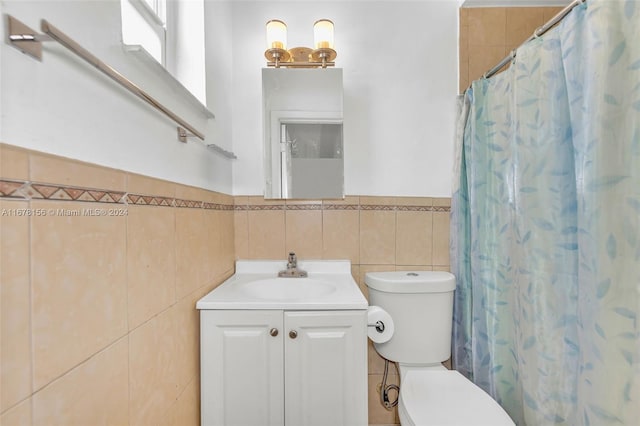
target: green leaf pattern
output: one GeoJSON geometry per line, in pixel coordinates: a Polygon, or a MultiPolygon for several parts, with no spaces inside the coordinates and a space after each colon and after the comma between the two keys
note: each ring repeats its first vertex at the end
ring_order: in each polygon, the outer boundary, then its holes
{"type": "Polygon", "coordinates": [[[451,233],[451,268],[457,278],[454,310],[453,365],[498,400],[518,425],[640,425],[640,3],[636,0],[589,0],[576,8],[554,29],[518,49],[515,65],[488,80],[475,81],[465,95],[469,114],[461,116],[464,132],[459,132],[458,173],[452,200],[451,233]]]}

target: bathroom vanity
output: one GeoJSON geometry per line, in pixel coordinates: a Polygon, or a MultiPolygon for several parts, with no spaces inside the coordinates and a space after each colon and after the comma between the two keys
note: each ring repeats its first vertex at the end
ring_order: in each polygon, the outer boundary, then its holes
{"type": "Polygon", "coordinates": [[[308,278],[276,278],[286,261],[237,261],[236,274],[196,303],[201,316],[201,425],[367,425],[367,302],[352,278],[349,261],[322,261],[300,262],[300,268],[308,271],[308,278]]]}

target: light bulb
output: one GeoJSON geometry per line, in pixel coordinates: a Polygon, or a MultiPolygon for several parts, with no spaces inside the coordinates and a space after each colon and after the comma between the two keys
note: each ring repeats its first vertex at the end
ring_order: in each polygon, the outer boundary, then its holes
{"type": "Polygon", "coordinates": [[[266,25],[267,45],[267,49],[271,49],[275,48],[282,49],[286,50],[287,40],[287,28],[286,24],[282,21],[278,20],[269,20],[266,25]]]}
{"type": "Polygon", "coordinates": [[[322,19],[315,22],[314,27],[314,43],[315,49],[327,48],[334,49],[334,27],[333,22],[327,19],[322,19]]]}

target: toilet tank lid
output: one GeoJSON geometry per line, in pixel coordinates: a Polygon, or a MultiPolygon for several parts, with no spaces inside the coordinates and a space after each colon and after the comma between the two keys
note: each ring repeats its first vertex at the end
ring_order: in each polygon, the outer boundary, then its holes
{"type": "Polygon", "coordinates": [[[365,282],[368,287],[379,291],[393,293],[433,293],[450,292],[455,290],[456,284],[454,275],[448,272],[438,271],[395,271],[391,272],[370,272],[365,274],[365,282]]]}

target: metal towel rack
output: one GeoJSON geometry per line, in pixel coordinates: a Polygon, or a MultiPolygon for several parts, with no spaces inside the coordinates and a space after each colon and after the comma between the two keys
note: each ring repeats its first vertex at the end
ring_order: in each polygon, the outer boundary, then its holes
{"type": "MultiPolygon", "coordinates": [[[[40,34],[12,16],[8,15],[8,35],[9,43],[24,53],[38,60],[42,61],[42,41],[56,41],[92,65],[135,95],[163,113],[177,124],[178,139],[184,143],[189,136],[194,136],[204,141],[204,135],[183,119],[177,115],[131,81],[110,66],[103,62],[63,32],[44,19],[41,22],[41,30],[46,34],[40,34]]],[[[217,152],[228,158],[237,158],[234,154],[221,148],[214,144],[208,144],[217,152]]]]}

